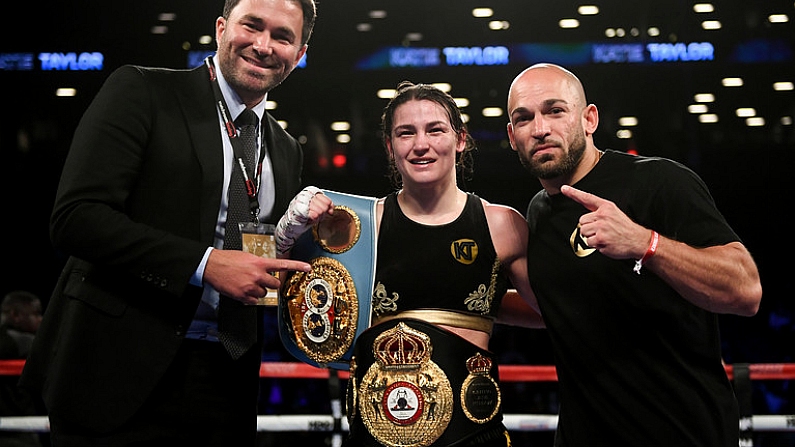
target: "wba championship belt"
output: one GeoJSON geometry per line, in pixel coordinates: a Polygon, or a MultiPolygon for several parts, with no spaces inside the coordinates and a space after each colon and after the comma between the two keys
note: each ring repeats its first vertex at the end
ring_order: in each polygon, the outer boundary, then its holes
{"type": "Polygon", "coordinates": [[[374,286],[376,255],[375,198],[322,190],[335,204],[334,214],[325,218],[298,239],[291,251],[291,258],[311,263],[312,271],[308,273],[293,271],[284,276],[278,306],[279,334],[285,348],[300,361],[320,367],[348,370],[355,340],[359,334],[370,326],[371,298],[374,286]]]}
{"type": "Polygon", "coordinates": [[[351,400],[355,399],[364,424],[375,439],[388,447],[411,446],[429,446],[439,438],[448,426],[453,412],[454,399],[452,387],[445,373],[431,358],[433,347],[429,335],[402,323],[380,334],[373,342],[372,352],[376,360],[367,370],[360,384],[353,383],[351,400]]]}
{"type": "Polygon", "coordinates": [[[505,438],[505,430],[502,419],[498,369],[492,353],[480,349],[465,339],[425,321],[408,318],[401,318],[379,323],[363,332],[357,340],[346,393],[346,413],[349,423],[349,439],[352,445],[380,445],[390,447],[419,447],[465,445],[479,445],[487,439],[505,438]]]}

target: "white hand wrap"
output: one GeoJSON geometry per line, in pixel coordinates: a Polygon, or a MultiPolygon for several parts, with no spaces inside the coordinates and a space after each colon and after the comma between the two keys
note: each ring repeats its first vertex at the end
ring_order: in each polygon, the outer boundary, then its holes
{"type": "Polygon", "coordinates": [[[296,241],[309,227],[308,223],[309,219],[310,203],[314,195],[321,192],[319,188],[312,186],[307,186],[292,199],[285,214],[282,216],[277,225],[274,233],[277,252],[279,254],[283,254],[287,252],[292,248],[296,241]]]}

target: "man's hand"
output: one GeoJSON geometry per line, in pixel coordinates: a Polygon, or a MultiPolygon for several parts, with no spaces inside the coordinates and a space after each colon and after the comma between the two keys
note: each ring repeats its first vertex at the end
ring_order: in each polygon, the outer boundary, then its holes
{"type": "Polygon", "coordinates": [[[642,227],[634,222],[612,202],[564,184],[561,188],[561,193],[580,204],[590,211],[580,217],[579,222],[581,236],[589,246],[596,249],[601,253],[613,259],[640,259],[645,253],[649,245],[652,230],[642,227]]]}
{"type": "Polygon", "coordinates": [[[271,274],[275,272],[292,270],[308,272],[312,269],[309,263],[294,260],[260,257],[243,251],[214,249],[209,255],[203,277],[204,281],[212,286],[221,294],[237,300],[245,304],[257,304],[257,299],[263,297],[267,294],[267,289],[278,289],[281,284],[279,279],[271,274]]]}

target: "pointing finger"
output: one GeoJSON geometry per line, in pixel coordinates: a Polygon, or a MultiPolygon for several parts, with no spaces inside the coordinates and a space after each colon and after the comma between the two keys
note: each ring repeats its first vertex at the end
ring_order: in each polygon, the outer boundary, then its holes
{"type": "Polygon", "coordinates": [[[277,258],[266,258],[270,261],[272,261],[271,265],[267,270],[280,271],[278,270],[299,271],[307,272],[311,271],[311,264],[301,261],[277,258]]]}
{"type": "Polygon", "coordinates": [[[590,211],[595,211],[605,200],[597,196],[587,192],[578,189],[568,185],[563,185],[560,190],[562,194],[581,204],[590,211]]]}

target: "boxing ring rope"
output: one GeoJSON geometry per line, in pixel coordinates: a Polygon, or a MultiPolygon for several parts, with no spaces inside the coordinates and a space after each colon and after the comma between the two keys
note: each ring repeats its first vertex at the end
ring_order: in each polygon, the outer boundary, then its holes
{"type": "MultiPolygon", "coordinates": [[[[348,427],[346,418],[342,417],[339,399],[332,399],[332,415],[259,415],[257,422],[258,431],[283,432],[324,432],[347,431],[348,427]]],[[[347,371],[337,371],[319,368],[299,362],[262,362],[260,370],[260,378],[319,379],[334,381],[347,379],[349,375],[347,371]]],[[[554,366],[544,365],[499,365],[500,382],[552,382],[558,380],[554,366]]],[[[504,414],[504,422],[509,431],[554,431],[557,426],[558,415],[528,414],[504,414]]],[[[795,415],[752,415],[749,422],[741,419],[742,430],[750,429],[754,432],[795,432],[795,415]]],[[[795,364],[744,364],[736,366],[742,368],[750,380],[788,380],[795,379],[795,364]]],[[[0,431],[46,432],[50,430],[47,416],[13,416],[0,418],[0,431]]],[[[0,376],[18,376],[21,372],[25,360],[0,360],[0,376]]],[[[725,365],[726,373],[731,381],[735,378],[735,365],[725,365]]]]}

